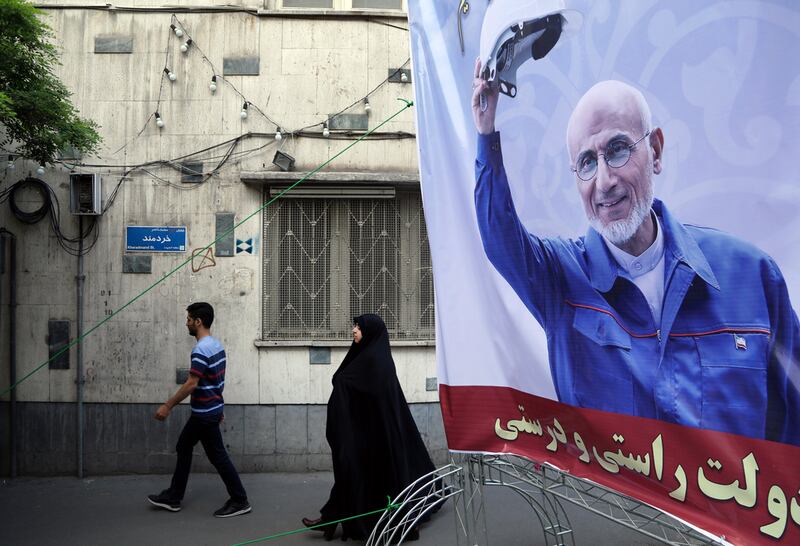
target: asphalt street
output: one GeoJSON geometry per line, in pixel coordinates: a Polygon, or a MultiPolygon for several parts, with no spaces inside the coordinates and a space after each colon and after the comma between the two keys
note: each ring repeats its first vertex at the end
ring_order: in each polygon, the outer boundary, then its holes
{"type": "MultiPolygon", "coordinates": [[[[302,527],[302,516],[317,517],[319,508],[326,500],[333,478],[330,472],[304,473],[278,473],[242,474],[253,509],[251,513],[228,519],[213,518],[212,513],[226,501],[224,485],[216,474],[192,474],[181,511],[174,513],[155,508],[147,502],[146,495],[160,491],[168,485],[169,475],[149,475],[93,477],[82,479],[68,477],[0,479],[0,545],[80,545],[231,545],[288,532],[302,527]]],[[[539,520],[520,496],[508,489],[495,487],[484,490],[484,503],[487,537],[476,542],[506,546],[546,544],[539,520]]],[[[655,545],[660,543],[575,506],[565,506],[573,529],[574,544],[598,546],[627,545],[655,545]]],[[[467,546],[465,538],[459,538],[456,513],[453,502],[448,502],[420,531],[420,540],[410,544],[467,546]]],[[[320,532],[304,531],[254,543],[268,545],[327,545],[320,532]]],[[[341,544],[338,531],[332,544],[341,544]]]]}

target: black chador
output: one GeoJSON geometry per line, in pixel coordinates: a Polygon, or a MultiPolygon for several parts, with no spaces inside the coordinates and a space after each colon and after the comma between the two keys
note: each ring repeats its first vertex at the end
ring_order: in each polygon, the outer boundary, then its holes
{"type": "MultiPolygon", "coordinates": [[[[354,319],[363,336],[359,343],[354,342],[332,379],[333,390],[327,406],[327,421],[326,436],[332,452],[335,482],[328,501],[321,510],[322,521],[333,521],[379,509],[387,505],[387,494],[392,500],[409,484],[434,468],[410,411],[398,380],[390,349],[387,328],[379,315],[367,314],[354,319]]],[[[344,537],[366,539],[380,514],[350,520],[342,523],[344,537]]]]}

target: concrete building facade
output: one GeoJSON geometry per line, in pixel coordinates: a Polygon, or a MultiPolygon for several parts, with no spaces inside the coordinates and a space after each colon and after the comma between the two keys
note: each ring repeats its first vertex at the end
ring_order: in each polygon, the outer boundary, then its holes
{"type": "Polygon", "coordinates": [[[436,462],[447,458],[436,384],[432,279],[419,187],[413,111],[397,98],[413,100],[405,0],[230,0],[198,4],[181,0],[167,8],[154,1],[134,0],[124,6],[39,1],[62,57],[58,75],[66,83],[81,114],[98,122],[104,141],[98,156],[78,158],[65,149],[63,158],[37,175],[37,164],[11,155],[0,180],[2,190],[31,175],[52,188],[52,197],[34,183],[20,185],[11,193],[18,210],[36,211],[57,197],[58,227],[65,238],[87,230],[81,266],[76,244],[58,237],[49,218],[28,225],[7,203],[0,204],[0,225],[14,235],[14,257],[10,235],[4,235],[0,309],[0,473],[24,475],[86,473],[168,472],[172,470],[174,445],[189,409],[184,404],[163,424],[151,416],[186,377],[193,340],[185,331],[185,307],[194,300],[213,303],[217,317],[212,329],[228,350],[224,437],[241,471],[329,469],[331,463],[324,432],[331,376],[347,350],[352,315],[378,311],[389,325],[397,372],[424,439],[436,462]],[[92,192],[93,175],[99,175],[102,215],[70,214],[70,186],[92,192]],[[48,362],[67,341],[83,334],[82,342],[48,362]],[[287,193],[281,193],[324,163],[323,167],[287,193]],[[17,381],[25,378],[10,395],[12,366],[17,381]]]}

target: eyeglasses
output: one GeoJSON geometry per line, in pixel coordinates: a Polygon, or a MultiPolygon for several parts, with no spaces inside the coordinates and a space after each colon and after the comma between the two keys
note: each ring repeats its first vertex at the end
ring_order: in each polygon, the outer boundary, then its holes
{"type": "MultiPolygon", "coordinates": [[[[620,168],[627,164],[633,151],[637,144],[650,135],[651,131],[647,131],[640,139],[630,144],[623,138],[618,138],[612,141],[607,145],[605,153],[599,155],[603,157],[607,165],[614,168],[620,168]]],[[[587,151],[580,155],[575,166],[570,169],[583,181],[588,181],[595,177],[598,167],[598,160],[593,152],[587,151]]]]}

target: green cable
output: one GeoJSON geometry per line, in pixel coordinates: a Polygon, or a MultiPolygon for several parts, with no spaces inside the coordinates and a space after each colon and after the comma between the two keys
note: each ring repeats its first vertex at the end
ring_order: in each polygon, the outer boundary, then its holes
{"type": "Polygon", "coordinates": [[[399,504],[392,504],[391,499],[388,495],[387,497],[388,501],[387,507],[362,514],[341,519],[309,527],[306,527],[268,536],[237,543],[231,546],[243,546],[255,543],[276,539],[282,537],[332,525],[338,525],[338,523],[392,510],[399,507],[399,504]]]}
{"type": "MultiPolygon", "coordinates": [[[[331,158],[326,161],[300,179],[283,190],[252,213],[223,233],[210,243],[199,250],[198,254],[208,249],[222,239],[295,187],[319,171],[384,125],[393,119],[408,108],[413,107],[413,101],[397,98],[405,104],[402,108],[373,128],[362,135],[331,158]]],[[[84,333],[79,337],[75,339],[1,393],[0,396],[4,396],[49,363],[80,342],[91,333],[116,316],[144,295],[189,263],[194,257],[196,253],[192,253],[188,258],[163,276],[121,307],[84,333]]]]}

